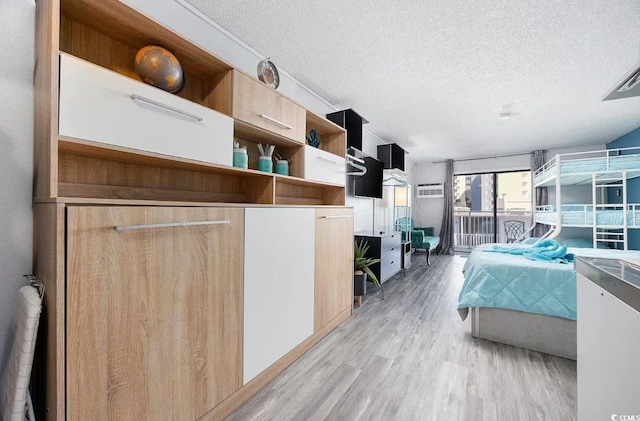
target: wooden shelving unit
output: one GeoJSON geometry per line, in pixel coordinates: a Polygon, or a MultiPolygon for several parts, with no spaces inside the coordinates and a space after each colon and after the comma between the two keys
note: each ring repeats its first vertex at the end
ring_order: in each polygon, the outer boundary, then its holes
{"type": "MultiPolygon", "coordinates": [[[[339,170],[346,153],[346,132],[342,128],[309,111],[221,59],[118,0],[51,0],[36,2],[36,33],[34,179],[34,273],[46,283],[44,334],[36,359],[46,362],[46,372],[34,370],[34,383],[39,396],[36,413],[55,419],[81,419],[88,413],[104,415],[106,411],[84,411],[83,405],[106,408],[110,405],[72,397],[69,391],[90,396],[107,396],[83,390],[83,371],[82,363],[68,358],[70,349],[98,336],[95,331],[81,335],[68,329],[70,321],[78,323],[88,320],[68,310],[69,300],[91,297],[111,309],[120,300],[137,299],[131,294],[110,298],[83,286],[86,279],[72,259],[80,249],[87,257],[76,260],[95,274],[91,267],[113,269],[109,280],[100,278],[103,286],[123,280],[115,273],[121,270],[141,271],[132,278],[141,285],[166,285],[179,279],[183,263],[198,274],[203,265],[212,271],[207,278],[222,280],[210,296],[226,304],[207,307],[213,315],[222,317],[217,326],[227,326],[227,317],[241,323],[241,318],[225,314],[231,299],[242,309],[240,288],[233,298],[223,293],[230,278],[242,287],[241,264],[236,274],[218,274],[219,264],[207,265],[213,253],[224,262],[242,257],[244,240],[237,220],[232,235],[210,231],[198,242],[183,231],[155,232],[163,246],[148,242],[151,238],[142,232],[138,243],[151,245],[137,248],[123,236],[118,237],[113,225],[80,216],[94,211],[117,219],[129,215],[132,225],[148,220],[164,227],[163,211],[174,220],[189,214],[191,221],[224,220],[244,207],[315,207],[317,211],[347,215],[340,223],[341,247],[351,251],[353,211],[345,208],[345,183],[333,182],[320,171],[310,176],[304,133],[316,128],[322,140],[320,147],[332,161],[328,164],[339,170]],[[177,56],[186,76],[186,86],[177,97],[142,83],[134,70],[134,56],[140,48],[150,45],[162,46],[177,56]],[[257,143],[276,144],[277,152],[289,159],[290,176],[257,171],[257,143]],[[143,265],[132,261],[129,253],[121,253],[117,260],[105,263],[111,254],[96,240],[92,249],[82,246],[75,250],[73,238],[92,241],[98,235],[110,236],[118,246],[133,247],[143,265]],[[249,152],[249,169],[232,168],[228,152],[235,137],[249,152]],[[165,99],[164,108],[148,115],[151,102],[138,103],[137,90],[165,99]],[[170,269],[155,271],[149,251],[158,250],[157,258],[170,269]],[[181,253],[190,247],[203,253],[202,258],[185,263],[194,253],[181,253]],[[175,113],[182,106],[202,112],[189,120],[189,112],[175,113]],[[170,236],[189,247],[165,247],[170,236]],[[173,156],[191,148],[188,158],[173,156]],[[157,146],[163,142],[171,146],[170,152],[157,146]],[[200,152],[214,150],[204,158],[200,152]],[[86,85],[96,89],[87,94],[86,85]],[[94,221],[101,229],[91,228],[94,221]]],[[[325,309],[314,334],[245,386],[234,384],[232,393],[203,386],[211,402],[192,419],[222,419],[351,314],[350,255],[340,252],[341,262],[334,257],[321,274],[325,305],[335,301],[333,284],[339,284],[346,294],[339,312],[325,309]]],[[[136,387],[138,408],[124,405],[130,418],[159,407],[144,408],[145,389],[136,387]]],[[[226,342],[203,345],[210,363],[226,369],[215,346],[226,342]]],[[[202,407],[204,402],[193,403],[186,397],[180,401],[190,407],[202,407]]],[[[115,370],[122,370],[123,360],[113,357],[115,370]]],[[[234,324],[232,337],[243,337],[234,324]]],[[[212,284],[204,279],[199,285],[209,289],[212,284]]],[[[162,303],[175,302],[169,293],[162,303]]],[[[186,315],[198,306],[185,306],[186,315]]],[[[108,352],[101,343],[93,349],[108,352]]],[[[179,284],[190,286],[191,276],[179,284]]]]}
{"type": "MultiPolygon", "coordinates": [[[[304,180],[304,139],[294,139],[236,118],[234,124],[234,138],[248,150],[250,170],[245,170],[115,146],[89,140],[60,137],[52,130],[49,142],[40,136],[36,144],[36,156],[50,157],[48,180],[40,173],[37,178],[36,199],[51,197],[89,197],[109,199],[152,200],[273,204],[344,205],[344,188],[333,184],[304,180]],[[257,143],[276,144],[276,152],[289,160],[289,178],[256,171],[258,158],[257,143]]],[[[160,45],[172,51],[183,67],[187,83],[179,96],[232,117],[240,99],[234,96],[233,79],[248,77],[222,60],[119,2],[103,2],[95,0],[62,0],[60,4],[59,31],[52,34],[53,44],[58,40],[59,50],[135,80],[140,80],[133,67],[136,50],[146,45],[160,45]]],[[[318,115],[306,110],[306,133],[315,127],[323,141],[320,148],[341,157],[346,154],[346,132],[340,127],[318,115]]],[[[57,96],[59,88],[53,82],[49,88],[53,96],[57,96]]],[[[53,104],[49,113],[55,113],[53,104]]]]}

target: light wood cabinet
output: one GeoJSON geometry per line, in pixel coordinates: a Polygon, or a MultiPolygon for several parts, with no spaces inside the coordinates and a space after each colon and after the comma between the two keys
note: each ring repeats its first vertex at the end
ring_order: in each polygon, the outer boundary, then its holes
{"type": "Polygon", "coordinates": [[[140,207],[91,207],[69,206],[67,213],[67,419],[72,420],[196,420],[242,386],[243,209],[140,207]],[[119,231],[115,227],[151,224],[151,226],[119,231]],[[173,223],[194,223],[193,226],[162,226],[173,223]],[[198,224],[207,221],[221,221],[220,225],[198,224]]]}
{"type": "Polygon", "coordinates": [[[315,320],[314,325],[316,332],[353,305],[353,209],[349,208],[339,209],[329,209],[317,208],[316,212],[315,233],[315,320]]]}
{"type": "Polygon", "coordinates": [[[120,0],[54,0],[36,2],[36,67],[34,77],[34,272],[46,285],[43,331],[33,383],[37,419],[63,420],[222,420],[351,315],[351,219],[315,222],[316,206],[335,206],[335,214],[352,213],[345,205],[344,176],[332,173],[330,181],[321,166],[305,178],[305,134],[316,129],[322,141],[319,152],[331,157],[337,170],[344,170],[346,130],[307,110],[120,0]],[[177,56],[187,80],[183,90],[176,96],[142,83],[134,68],[135,53],[146,45],[162,45],[177,56]],[[255,171],[257,142],[275,144],[290,161],[290,176],[255,171]],[[231,167],[233,137],[251,148],[249,169],[231,167]],[[256,213],[245,236],[245,207],[256,213]],[[115,230],[116,226],[145,225],[144,229],[115,230]],[[260,216],[269,214],[273,224],[266,229],[260,216]],[[191,224],[205,221],[230,221],[223,224],[191,224]],[[316,270],[316,261],[328,266],[316,270]]]}
{"type": "Polygon", "coordinates": [[[248,208],[245,212],[245,225],[244,338],[244,383],[246,384],[297,346],[314,333],[314,209],[278,208],[248,208]]]}
{"type": "Polygon", "coordinates": [[[306,122],[304,109],[287,98],[272,90],[260,82],[238,71],[233,71],[233,107],[232,116],[237,119],[293,140],[301,144],[305,143],[305,132],[306,122]]]}

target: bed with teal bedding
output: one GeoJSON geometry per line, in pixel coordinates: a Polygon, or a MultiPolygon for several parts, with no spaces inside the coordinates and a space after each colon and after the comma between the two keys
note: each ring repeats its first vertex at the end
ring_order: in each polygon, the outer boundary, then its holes
{"type": "MultiPolygon", "coordinates": [[[[488,244],[475,248],[467,259],[463,269],[465,280],[459,296],[458,312],[464,320],[467,316],[469,308],[478,307],[506,309],[576,320],[576,276],[573,263],[554,263],[530,260],[520,255],[487,252],[494,244],[488,244]]],[[[640,252],[595,249],[569,248],[568,252],[575,255],[614,258],[640,258],[640,252]]],[[[501,244],[502,247],[515,247],[530,248],[530,245],[501,244]]]]}

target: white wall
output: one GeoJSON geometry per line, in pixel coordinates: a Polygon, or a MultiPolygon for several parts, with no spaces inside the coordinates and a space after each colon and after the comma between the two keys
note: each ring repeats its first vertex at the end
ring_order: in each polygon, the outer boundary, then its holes
{"type": "MultiPolygon", "coordinates": [[[[514,156],[463,161],[454,162],[454,174],[473,174],[477,173],[522,170],[530,170],[530,154],[523,154],[514,156]]],[[[415,225],[421,227],[435,227],[436,234],[440,231],[444,206],[444,199],[415,199],[414,214],[415,225]]],[[[446,168],[444,163],[425,163],[415,165],[414,176],[415,184],[444,182],[446,168]]],[[[589,187],[576,186],[568,188],[564,194],[567,200],[579,203],[585,200],[591,202],[591,191],[589,187]]],[[[549,150],[546,155],[548,161],[557,154],[580,152],[592,150],[601,150],[606,149],[606,145],[598,145],[594,146],[584,146],[549,150]]]]}
{"type": "Polygon", "coordinates": [[[32,191],[33,141],[33,91],[32,82],[33,74],[35,3],[31,0],[1,0],[0,5],[0,38],[3,42],[3,47],[0,52],[0,245],[0,373],[4,366],[7,355],[7,332],[13,309],[13,305],[18,289],[26,283],[21,275],[32,273],[32,209],[31,205],[32,191]]]}

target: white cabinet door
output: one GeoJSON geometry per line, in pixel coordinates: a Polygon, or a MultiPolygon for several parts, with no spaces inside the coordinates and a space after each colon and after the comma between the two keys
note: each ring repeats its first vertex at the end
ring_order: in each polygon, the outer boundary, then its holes
{"type": "Polygon", "coordinates": [[[233,119],[206,107],[66,54],[60,54],[60,84],[59,129],[60,135],[173,156],[232,166],[233,119]]]}
{"type": "Polygon", "coordinates": [[[267,208],[248,208],[245,212],[244,316],[244,385],[314,333],[314,281],[315,209],[267,208]]]}
{"type": "MultiPolygon", "coordinates": [[[[578,273],[577,280],[577,411],[579,420],[610,420],[613,414],[638,415],[640,411],[638,400],[640,393],[640,364],[638,364],[638,352],[640,348],[640,313],[582,275],[578,273]]],[[[615,420],[624,419],[618,415],[615,420]]]]}
{"type": "Polygon", "coordinates": [[[304,178],[306,179],[336,184],[344,186],[346,182],[346,168],[345,159],[339,156],[317,148],[305,144],[305,157],[304,178]]]}

